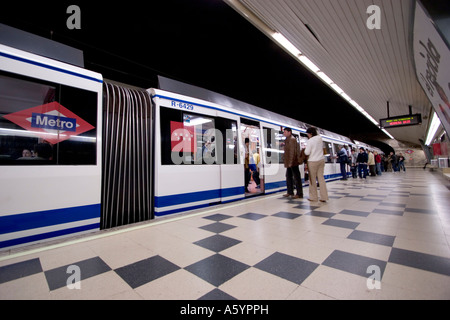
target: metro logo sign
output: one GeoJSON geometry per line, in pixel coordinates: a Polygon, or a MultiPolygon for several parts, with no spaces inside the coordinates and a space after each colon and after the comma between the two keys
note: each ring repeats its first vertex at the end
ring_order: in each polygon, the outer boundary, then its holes
{"type": "Polygon", "coordinates": [[[76,119],[67,118],[55,116],[48,114],[43,114],[33,113],[32,119],[31,123],[33,128],[41,128],[55,130],[60,130],[67,131],[76,132],[77,123],[76,125],[76,119]]]}
{"type": "Polygon", "coordinates": [[[12,122],[29,131],[52,144],[56,144],[96,128],[57,102],[50,103],[4,116],[7,119],[12,122]]]}

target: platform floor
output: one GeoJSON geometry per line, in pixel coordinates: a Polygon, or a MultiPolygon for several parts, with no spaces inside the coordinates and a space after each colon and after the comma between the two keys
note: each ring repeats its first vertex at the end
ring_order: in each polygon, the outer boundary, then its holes
{"type": "Polygon", "coordinates": [[[328,186],[330,198],[329,203],[310,203],[307,199],[287,200],[278,194],[220,206],[186,215],[107,232],[101,232],[81,238],[35,247],[0,254],[0,299],[135,299],[168,300],[227,299],[250,300],[335,299],[450,299],[450,197],[449,182],[439,174],[418,169],[400,173],[385,173],[380,177],[331,182],[328,186]],[[81,274],[80,289],[68,289],[67,283],[71,284],[74,274],[66,272],[71,265],[78,266],[81,274]]]}

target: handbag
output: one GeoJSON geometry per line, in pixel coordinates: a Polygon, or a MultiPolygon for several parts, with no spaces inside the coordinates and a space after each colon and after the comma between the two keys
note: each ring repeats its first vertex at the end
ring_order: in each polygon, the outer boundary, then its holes
{"type": "Polygon", "coordinates": [[[305,149],[302,149],[300,152],[300,156],[299,154],[298,159],[299,165],[301,165],[305,163],[307,163],[308,157],[305,153],[305,149]]]}

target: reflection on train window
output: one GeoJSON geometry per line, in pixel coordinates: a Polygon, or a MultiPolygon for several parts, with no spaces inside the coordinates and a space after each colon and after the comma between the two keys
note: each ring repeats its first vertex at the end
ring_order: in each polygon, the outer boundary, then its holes
{"type": "Polygon", "coordinates": [[[323,143],[323,147],[325,160],[326,163],[332,163],[333,161],[333,154],[332,143],[324,141],[323,143]]]}
{"type": "Polygon", "coordinates": [[[300,133],[300,149],[305,149],[307,145],[308,142],[308,138],[306,134],[302,133],[300,133]]]}
{"type": "Polygon", "coordinates": [[[286,137],[284,136],[283,131],[278,131],[278,133],[276,136],[276,141],[278,145],[279,150],[278,155],[278,163],[284,163],[284,149],[286,137]]]}
{"type": "Polygon", "coordinates": [[[215,118],[216,136],[216,150],[217,162],[220,164],[237,164],[241,161],[238,156],[238,138],[237,121],[229,119],[223,118],[215,118]]]}
{"type": "Polygon", "coordinates": [[[200,115],[189,113],[184,113],[179,110],[161,107],[160,111],[161,123],[161,160],[163,165],[217,164],[217,151],[216,138],[215,119],[200,115]]]}
{"type": "Polygon", "coordinates": [[[237,164],[239,163],[238,158],[238,145],[237,141],[238,137],[237,132],[237,122],[233,121],[230,121],[231,127],[226,129],[225,144],[226,152],[225,157],[226,155],[225,162],[227,164],[237,164]],[[231,161],[230,159],[232,159],[232,163],[231,161]]]}
{"type": "Polygon", "coordinates": [[[264,127],[263,130],[265,144],[265,151],[266,163],[269,164],[281,163],[282,159],[285,138],[283,134],[276,130],[269,128],[264,127]]]}
{"type": "Polygon", "coordinates": [[[332,155],[333,155],[332,161],[336,163],[339,161],[337,161],[338,157],[338,154],[341,148],[338,148],[341,146],[335,143],[333,143],[333,151],[332,155]]]}
{"type": "MultiPolygon", "coordinates": [[[[183,127],[191,136],[192,142],[190,145],[191,155],[187,156],[187,163],[202,164],[213,164],[217,162],[215,128],[214,119],[202,116],[190,114],[183,114],[183,127]]],[[[190,152],[185,152],[186,154],[190,152]]]]}
{"type": "Polygon", "coordinates": [[[97,93],[57,84],[14,75],[4,72],[0,72],[0,165],[96,165],[96,154],[97,93]]]}

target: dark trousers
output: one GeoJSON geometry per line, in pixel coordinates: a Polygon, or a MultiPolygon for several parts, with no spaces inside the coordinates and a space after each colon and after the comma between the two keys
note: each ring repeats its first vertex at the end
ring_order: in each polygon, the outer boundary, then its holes
{"type": "Polygon", "coordinates": [[[365,164],[358,164],[358,174],[360,178],[366,178],[368,174],[367,167],[367,165],[365,164]]]}
{"type": "Polygon", "coordinates": [[[340,168],[342,176],[342,177],[345,181],[347,178],[347,174],[346,165],[348,165],[344,162],[340,162],[340,168]]]}
{"type": "Polygon", "coordinates": [[[245,191],[248,192],[248,185],[250,181],[250,178],[251,174],[249,168],[245,168],[245,191]]]}
{"type": "Polygon", "coordinates": [[[287,193],[290,195],[294,195],[294,183],[297,190],[297,195],[303,196],[303,192],[301,175],[298,166],[294,166],[286,169],[286,171],[287,193]]]}
{"type": "Polygon", "coordinates": [[[252,174],[253,179],[258,187],[260,184],[260,180],[259,173],[256,169],[256,171],[253,171],[252,174]]]}
{"type": "Polygon", "coordinates": [[[355,178],[357,178],[357,167],[356,165],[352,165],[351,168],[352,177],[355,178]]]}

